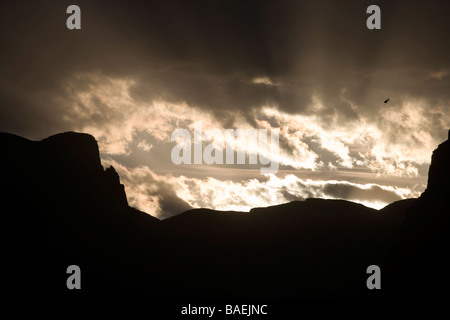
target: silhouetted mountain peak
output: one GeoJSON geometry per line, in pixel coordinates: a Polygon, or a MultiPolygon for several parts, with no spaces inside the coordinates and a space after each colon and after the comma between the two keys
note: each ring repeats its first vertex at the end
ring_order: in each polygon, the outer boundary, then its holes
{"type": "Polygon", "coordinates": [[[89,208],[123,208],[128,207],[124,186],[120,182],[119,176],[112,166],[104,170],[100,160],[98,144],[93,136],[84,133],[66,132],[51,136],[40,141],[31,141],[15,135],[4,133],[0,133],[0,141],[4,155],[2,159],[1,173],[4,180],[5,191],[13,200],[17,195],[29,200],[30,209],[38,207],[49,207],[67,210],[85,210],[89,208]],[[24,185],[28,186],[24,192],[24,185]]]}
{"type": "Polygon", "coordinates": [[[428,183],[426,189],[412,206],[407,210],[403,228],[405,242],[414,248],[418,247],[422,247],[424,251],[432,252],[431,248],[438,248],[441,246],[448,246],[448,225],[450,222],[448,197],[450,196],[450,141],[448,140],[439,145],[433,152],[428,177],[428,183]]]}
{"type": "MultiPolygon", "coordinates": [[[[433,151],[428,177],[428,183],[427,188],[423,196],[432,196],[433,194],[440,195],[447,194],[448,196],[450,189],[450,140],[447,140],[439,145],[437,149],[433,151]]],[[[449,134],[450,136],[450,129],[449,134]]]]}
{"type": "Polygon", "coordinates": [[[66,132],[51,136],[41,141],[42,147],[49,156],[54,158],[50,160],[58,161],[69,164],[75,169],[84,169],[89,171],[94,170],[103,170],[101,165],[99,151],[97,142],[93,136],[84,133],[66,132]]]}
{"type": "Polygon", "coordinates": [[[449,260],[450,238],[448,230],[450,220],[448,199],[450,195],[450,143],[448,139],[439,145],[437,149],[433,152],[429,171],[427,188],[417,200],[407,210],[402,230],[401,243],[398,250],[393,254],[400,263],[397,267],[398,287],[412,295],[425,292],[429,294],[440,292],[436,289],[448,287],[448,282],[444,275],[449,269],[443,268],[449,260]]]}
{"type": "Polygon", "coordinates": [[[110,168],[106,168],[105,173],[105,174],[107,178],[111,183],[115,183],[115,184],[119,183],[120,185],[120,179],[118,174],[114,168],[113,166],[108,167],[110,168]]]}

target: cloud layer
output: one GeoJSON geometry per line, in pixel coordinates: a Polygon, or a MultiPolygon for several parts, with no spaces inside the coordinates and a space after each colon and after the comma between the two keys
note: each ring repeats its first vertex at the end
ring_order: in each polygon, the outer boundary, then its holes
{"type": "MultiPolygon", "coordinates": [[[[450,22],[447,16],[449,3],[442,1],[377,2],[382,12],[382,30],[369,31],[366,27],[368,1],[181,1],[78,1],[82,16],[82,30],[70,31],[65,27],[67,3],[47,0],[3,2],[0,9],[0,33],[5,50],[1,50],[2,71],[0,75],[0,130],[19,134],[32,139],[41,139],[51,134],[71,130],[89,132],[99,141],[103,161],[118,167],[131,202],[142,210],[161,217],[167,217],[191,207],[204,206],[219,209],[247,209],[252,206],[267,205],[313,196],[350,199],[378,207],[398,199],[418,195],[424,188],[432,150],[445,139],[450,123],[450,46],[447,40],[450,22]],[[281,162],[278,176],[260,176],[260,166],[176,166],[170,161],[171,133],[178,128],[192,129],[195,121],[202,121],[204,127],[222,131],[233,128],[280,130],[280,155],[265,155],[281,162]]],[[[240,146],[253,153],[252,146],[242,142],[240,146]]]]}

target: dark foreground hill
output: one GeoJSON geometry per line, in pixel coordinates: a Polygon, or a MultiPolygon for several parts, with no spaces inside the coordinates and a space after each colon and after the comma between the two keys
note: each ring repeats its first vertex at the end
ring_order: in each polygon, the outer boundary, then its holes
{"type": "MultiPolygon", "coordinates": [[[[448,187],[449,141],[444,143],[434,152],[427,191],[417,200],[413,199],[398,201],[379,211],[349,201],[313,199],[265,208],[254,208],[249,213],[221,212],[204,209],[191,210],[174,217],[161,221],[128,206],[124,189],[114,168],[102,169],[97,144],[93,137],[85,134],[64,133],[36,142],[9,134],[0,134],[0,143],[3,153],[0,161],[2,221],[2,274],[7,275],[1,287],[4,296],[114,298],[191,299],[227,299],[368,298],[404,298],[410,295],[411,279],[424,284],[432,269],[444,272],[444,260],[448,251],[448,187]],[[82,273],[82,290],[68,290],[66,286],[68,265],[79,265],[82,273]],[[382,271],[382,290],[367,290],[368,265],[379,265],[382,271]],[[424,270],[423,264],[411,264],[416,258],[431,259],[424,270]]],[[[413,295],[429,296],[416,290],[413,295]]]]}

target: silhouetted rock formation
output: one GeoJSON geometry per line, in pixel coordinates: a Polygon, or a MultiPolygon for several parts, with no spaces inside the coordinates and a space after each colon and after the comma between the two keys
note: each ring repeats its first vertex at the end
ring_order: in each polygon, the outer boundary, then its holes
{"type": "Polygon", "coordinates": [[[41,141],[32,141],[10,134],[0,133],[0,143],[2,154],[0,161],[2,220],[3,230],[1,236],[5,256],[2,271],[9,275],[5,285],[12,292],[23,294],[49,290],[53,292],[64,290],[62,279],[65,274],[60,272],[75,261],[93,264],[106,263],[116,255],[129,256],[124,247],[131,247],[130,251],[140,246],[140,236],[138,232],[144,224],[147,232],[151,230],[151,226],[159,220],[128,206],[124,189],[115,170],[111,167],[104,170],[101,164],[97,143],[93,137],[87,134],[68,132],[55,135],[41,141]],[[26,272],[35,280],[33,286],[27,286],[26,272]],[[60,283],[56,287],[54,281],[60,283]]]}
{"type": "Polygon", "coordinates": [[[72,208],[81,208],[88,206],[103,208],[124,208],[128,206],[124,188],[120,183],[118,175],[112,167],[104,171],[100,161],[98,146],[94,138],[86,134],[67,132],[50,137],[38,142],[31,141],[9,134],[0,134],[4,155],[1,160],[1,172],[5,188],[4,192],[8,195],[6,199],[19,201],[21,206],[29,206],[31,210],[44,206],[51,207],[57,207],[63,204],[72,208]],[[21,199],[16,199],[18,194],[21,199]]]}
{"type": "Polygon", "coordinates": [[[402,238],[397,255],[400,262],[399,278],[403,281],[400,286],[410,294],[419,295],[427,291],[430,296],[440,294],[441,289],[450,284],[447,274],[449,265],[450,235],[449,229],[450,221],[450,207],[449,203],[450,191],[450,139],[439,145],[432,155],[429,171],[427,188],[412,206],[407,210],[402,232],[402,238]]]}
{"type": "Polygon", "coordinates": [[[410,237],[412,241],[422,242],[421,237],[428,239],[441,240],[437,243],[448,243],[449,237],[448,227],[450,220],[449,210],[450,184],[450,140],[447,140],[438,146],[438,147],[433,153],[429,170],[428,181],[427,188],[408,211],[404,229],[405,237],[410,237]]]}
{"type": "MultiPolygon", "coordinates": [[[[445,275],[445,259],[448,255],[448,213],[449,142],[444,142],[433,154],[427,189],[420,198],[397,201],[378,211],[349,201],[313,199],[264,208],[254,208],[249,213],[223,212],[205,209],[190,210],[174,217],[161,221],[128,206],[124,189],[114,168],[102,169],[96,140],[87,134],[65,133],[35,142],[10,134],[0,134],[0,145],[4,153],[0,160],[2,219],[3,230],[1,234],[3,259],[1,272],[8,277],[1,285],[4,292],[11,296],[51,297],[186,299],[227,299],[360,298],[410,297],[409,291],[419,280],[421,288],[436,289],[438,279],[445,275]],[[66,288],[66,268],[73,264],[80,265],[82,272],[82,291],[71,291],[66,288]],[[368,290],[366,268],[373,264],[380,265],[382,272],[382,290],[368,290]],[[432,286],[425,286],[432,270],[439,270],[432,286]]],[[[426,298],[429,293],[413,290],[414,294],[426,298]]]]}
{"type": "MultiPolygon", "coordinates": [[[[428,180],[427,188],[421,197],[421,198],[428,197],[438,198],[444,200],[446,196],[450,196],[450,183],[449,185],[450,177],[450,139],[437,146],[439,147],[433,152],[431,160],[431,164],[429,169],[428,180]]],[[[450,130],[449,133],[450,136],[450,130]]]]}

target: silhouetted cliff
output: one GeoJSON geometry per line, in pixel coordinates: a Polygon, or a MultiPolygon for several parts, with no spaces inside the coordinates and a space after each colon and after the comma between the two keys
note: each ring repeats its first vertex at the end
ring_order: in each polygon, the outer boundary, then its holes
{"type": "Polygon", "coordinates": [[[0,133],[0,146],[2,153],[0,160],[2,223],[3,229],[1,236],[4,258],[1,271],[9,275],[5,282],[5,287],[9,294],[15,293],[19,295],[42,294],[48,291],[54,294],[64,290],[64,270],[75,261],[93,266],[110,264],[112,269],[119,268],[120,264],[110,262],[116,254],[124,259],[129,258],[132,252],[140,247],[143,238],[159,220],[128,206],[125,191],[114,168],[109,166],[105,171],[101,165],[97,143],[93,137],[87,134],[68,132],[55,135],[41,141],[31,141],[8,133],[0,133]],[[29,278],[22,276],[27,273],[33,278],[33,285],[28,285],[29,278]],[[140,232],[143,225],[146,232],[140,232]]]}
{"type": "Polygon", "coordinates": [[[431,164],[429,170],[427,188],[420,198],[429,197],[444,200],[446,196],[450,195],[450,129],[449,132],[449,139],[439,145],[437,149],[433,152],[431,160],[431,164]]]}
{"type": "Polygon", "coordinates": [[[412,207],[408,210],[404,228],[405,236],[412,237],[417,241],[421,242],[415,234],[424,235],[424,238],[430,238],[446,237],[446,242],[449,238],[448,225],[450,221],[449,209],[450,185],[450,139],[439,145],[437,149],[432,154],[428,177],[428,183],[426,189],[412,207]]]}
{"type": "Polygon", "coordinates": [[[450,284],[447,276],[450,258],[450,234],[449,230],[450,222],[450,206],[449,202],[450,194],[450,139],[439,145],[432,155],[429,171],[427,188],[415,202],[406,212],[406,216],[402,230],[401,242],[393,260],[397,262],[399,285],[397,289],[411,295],[420,295],[426,292],[430,296],[441,296],[441,290],[450,284]]]}
{"type": "Polygon", "coordinates": [[[55,135],[38,142],[27,140],[14,135],[2,133],[0,136],[3,154],[0,161],[4,192],[12,205],[26,206],[31,210],[41,207],[58,207],[62,205],[67,209],[73,208],[82,209],[86,207],[107,208],[126,208],[128,205],[124,189],[113,167],[109,168],[105,171],[101,165],[97,143],[91,135],[68,132],[55,135]]]}

